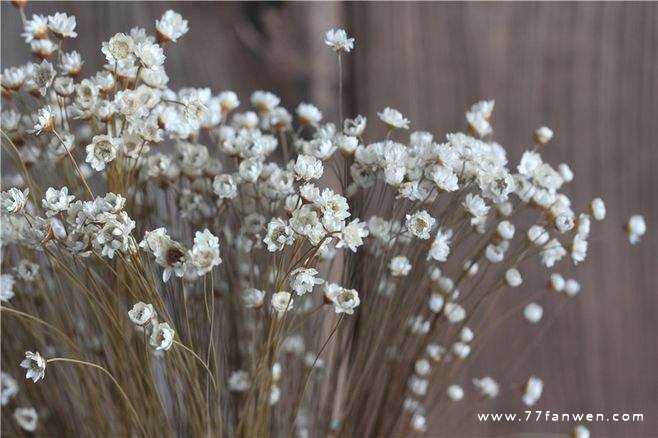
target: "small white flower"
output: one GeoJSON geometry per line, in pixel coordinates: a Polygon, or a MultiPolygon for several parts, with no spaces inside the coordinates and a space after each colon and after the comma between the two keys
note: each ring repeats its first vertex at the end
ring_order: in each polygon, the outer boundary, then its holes
{"type": "Polygon", "coordinates": [[[396,276],[407,276],[411,270],[412,266],[409,261],[407,257],[403,256],[396,256],[391,259],[389,266],[390,272],[391,270],[391,275],[396,276]]]}
{"type": "Polygon", "coordinates": [[[414,413],[411,420],[411,426],[414,431],[419,432],[421,433],[426,431],[427,429],[427,421],[425,416],[419,413],[414,413]]]}
{"type": "Polygon", "coordinates": [[[590,431],[583,425],[577,425],[574,429],[572,433],[572,437],[570,438],[590,438],[590,431]]]}
{"type": "Polygon", "coordinates": [[[263,113],[267,113],[272,111],[278,106],[280,102],[280,98],[274,94],[270,92],[261,90],[257,90],[251,94],[251,104],[256,108],[258,112],[263,113]]]}
{"type": "Polygon", "coordinates": [[[354,313],[354,309],[359,306],[360,302],[359,296],[357,291],[353,289],[347,289],[329,282],[325,288],[325,295],[333,304],[335,313],[339,314],[341,313],[350,314],[350,315],[354,313]]]}
{"type": "Polygon", "coordinates": [[[452,351],[455,355],[456,356],[461,359],[465,359],[469,355],[471,351],[471,347],[467,344],[462,342],[455,342],[457,343],[453,344],[452,351]]]}
{"type": "Polygon", "coordinates": [[[77,33],[75,32],[76,24],[76,20],[75,16],[68,16],[67,14],[58,12],[53,15],[48,17],[48,28],[59,38],[73,38],[77,37],[77,33]]]}
{"type": "Polygon", "coordinates": [[[301,179],[308,181],[318,179],[323,175],[324,168],[322,162],[315,157],[310,155],[299,155],[295,163],[294,168],[297,179],[301,179]]]}
{"type": "Polygon", "coordinates": [[[354,38],[349,38],[345,30],[341,29],[329,29],[325,34],[324,42],[328,46],[332,48],[335,52],[340,53],[344,52],[348,53],[353,49],[354,45],[354,38]]]}
{"type": "Polygon", "coordinates": [[[543,265],[548,268],[551,268],[565,256],[567,252],[560,242],[554,238],[545,244],[541,252],[541,260],[543,265]]]}
{"type": "Polygon", "coordinates": [[[464,396],[464,392],[461,386],[453,384],[454,385],[450,385],[447,389],[447,394],[449,398],[453,401],[458,401],[462,400],[464,396]]]}
{"type": "Polygon", "coordinates": [[[230,392],[244,392],[248,390],[250,386],[249,373],[243,370],[239,370],[232,372],[229,378],[228,384],[230,392]]]}
{"type": "Polygon", "coordinates": [[[300,103],[296,109],[296,113],[300,120],[300,124],[305,125],[310,125],[315,126],[320,122],[322,118],[322,114],[319,109],[315,106],[311,104],[305,103],[300,103]]]}
{"type": "Polygon", "coordinates": [[[600,198],[596,198],[592,200],[590,207],[591,213],[595,220],[600,221],[604,219],[606,215],[606,209],[604,201],[600,198]]]}
{"type": "Polygon", "coordinates": [[[570,167],[565,163],[562,163],[558,165],[558,171],[564,182],[571,182],[574,178],[574,174],[570,167]]]}
{"type": "Polygon", "coordinates": [[[224,91],[219,93],[217,97],[222,113],[226,114],[240,106],[240,101],[237,94],[232,91],[224,91]]]}
{"type": "Polygon", "coordinates": [[[541,226],[537,225],[532,225],[528,230],[527,235],[528,239],[532,244],[537,246],[541,246],[547,243],[550,237],[550,235],[546,229],[541,226]]]}
{"type": "Polygon", "coordinates": [[[195,234],[194,243],[190,253],[190,260],[191,264],[196,270],[196,275],[201,276],[211,272],[212,268],[222,263],[220,252],[219,238],[213,235],[207,228],[202,231],[197,231],[195,234]]]}
{"type": "Polygon", "coordinates": [[[498,235],[503,239],[508,240],[513,239],[515,232],[515,228],[513,224],[506,220],[499,222],[496,230],[498,235]]]}
{"type": "Polygon", "coordinates": [[[523,281],[522,277],[520,273],[517,269],[512,268],[507,270],[505,274],[505,278],[507,285],[513,288],[521,285],[523,281]]]}
{"type": "Polygon", "coordinates": [[[341,229],[339,236],[339,241],[336,245],[337,248],[348,247],[352,252],[356,252],[359,246],[363,245],[363,238],[367,237],[369,233],[365,222],[361,222],[357,219],[355,219],[341,229]]]}
{"type": "Polygon", "coordinates": [[[13,397],[18,393],[19,389],[18,384],[14,378],[10,375],[4,372],[0,372],[0,394],[1,406],[6,406],[13,397]]]}
{"type": "Polygon", "coordinates": [[[34,408],[30,407],[23,407],[21,408],[17,408],[14,412],[14,418],[20,427],[24,430],[28,432],[35,432],[37,428],[39,416],[37,412],[34,408]]]}
{"type": "Polygon", "coordinates": [[[475,103],[466,114],[466,118],[470,129],[480,137],[484,137],[492,132],[492,129],[489,120],[495,104],[493,100],[488,101],[483,101],[475,103]]]}
{"type": "Polygon", "coordinates": [[[449,322],[454,324],[463,321],[466,317],[466,312],[464,308],[460,305],[456,303],[452,302],[447,302],[444,307],[443,311],[445,315],[449,322]]]}
{"type": "Polygon", "coordinates": [[[130,320],[137,325],[142,326],[147,324],[153,319],[157,317],[156,313],[152,304],[147,304],[143,302],[139,302],[134,305],[128,313],[130,320]]]}
{"type": "Polygon", "coordinates": [[[0,274],[0,302],[6,302],[13,298],[15,294],[13,289],[15,284],[15,280],[12,274],[0,274]]]}
{"type": "Polygon", "coordinates": [[[0,194],[0,207],[3,213],[10,214],[15,214],[21,212],[25,208],[29,191],[27,188],[22,191],[19,189],[13,187],[5,191],[0,194]]]}
{"type": "Polygon", "coordinates": [[[480,392],[485,396],[492,399],[498,396],[499,392],[499,387],[498,383],[489,376],[486,376],[480,379],[474,378],[473,383],[480,392]]]}
{"type": "Polygon", "coordinates": [[[29,43],[36,39],[37,40],[46,38],[48,34],[48,17],[40,15],[33,14],[31,19],[25,21],[24,28],[24,32],[20,35],[25,38],[26,43],[29,43]]]}
{"type": "Polygon", "coordinates": [[[378,113],[378,117],[391,129],[409,129],[409,125],[410,121],[403,116],[401,112],[395,109],[388,107],[386,107],[383,111],[378,113]]]}
{"type": "Polygon", "coordinates": [[[553,137],[554,133],[553,132],[549,127],[543,126],[536,130],[534,135],[536,143],[543,145],[547,144],[553,137]]]}
{"type": "Polygon", "coordinates": [[[539,399],[543,391],[543,384],[542,380],[534,376],[531,376],[525,386],[524,393],[522,399],[524,403],[528,406],[533,406],[539,399]]]}
{"type": "Polygon", "coordinates": [[[315,285],[323,284],[324,280],[315,277],[318,273],[317,269],[309,268],[297,268],[290,273],[290,287],[297,295],[301,296],[307,293],[310,293],[315,285]]]}
{"type": "Polygon", "coordinates": [[[414,369],[416,373],[420,376],[425,376],[429,374],[431,370],[430,362],[426,359],[420,359],[415,362],[414,369]]]}
{"type": "Polygon", "coordinates": [[[430,310],[434,313],[438,313],[442,310],[444,303],[444,298],[441,294],[435,293],[433,293],[430,297],[429,302],[429,306],[430,310]]]}
{"type": "Polygon", "coordinates": [[[181,15],[172,10],[167,10],[159,20],[156,20],[156,27],[158,38],[161,42],[174,42],[187,33],[189,29],[187,20],[183,19],[181,15]]]}
{"type": "Polygon", "coordinates": [[[58,214],[58,213],[67,211],[71,202],[76,198],[72,195],[68,195],[68,187],[63,187],[59,190],[52,187],[49,187],[46,192],[44,199],[42,201],[42,206],[47,210],[46,215],[50,217],[58,214]]]}
{"type": "Polygon", "coordinates": [[[468,327],[464,327],[460,332],[460,338],[463,342],[467,343],[471,342],[474,338],[474,334],[472,330],[468,327]]]}
{"type": "Polygon", "coordinates": [[[37,117],[37,121],[34,126],[33,131],[29,131],[39,135],[43,132],[50,133],[54,131],[54,115],[51,106],[45,106],[38,111],[37,117]]]}
{"type": "Polygon", "coordinates": [[[157,323],[153,328],[153,330],[149,340],[151,345],[157,350],[169,350],[173,344],[174,340],[175,332],[169,325],[168,323],[157,323]]]}
{"type": "Polygon", "coordinates": [[[289,225],[283,220],[279,218],[274,218],[268,223],[267,234],[263,240],[267,247],[268,251],[273,252],[282,250],[285,246],[294,243],[294,236],[293,231],[289,225]]]}
{"type": "Polygon", "coordinates": [[[143,66],[150,69],[162,66],[166,58],[162,48],[158,44],[147,41],[139,42],[134,49],[134,53],[137,57],[143,66]]]}
{"type": "Polygon", "coordinates": [[[280,315],[293,308],[293,301],[292,296],[289,292],[283,291],[272,294],[271,302],[272,308],[280,315]]]}
{"type": "Polygon", "coordinates": [[[243,292],[241,297],[244,305],[248,308],[257,308],[261,307],[264,301],[265,292],[261,290],[253,288],[249,288],[243,292]]]}
{"type": "Polygon", "coordinates": [[[542,306],[536,303],[530,303],[525,306],[523,314],[525,319],[532,324],[538,323],[541,319],[543,315],[543,310],[542,306]]]}
{"type": "Polygon", "coordinates": [[[641,215],[633,215],[628,220],[626,228],[629,240],[630,243],[634,245],[640,242],[641,238],[646,232],[646,225],[644,217],[641,215]]]}
{"type": "Polygon", "coordinates": [[[346,136],[360,137],[365,130],[367,123],[367,118],[363,116],[359,115],[353,119],[345,119],[343,123],[343,131],[346,136]]]}
{"type": "Polygon", "coordinates": [[[120,140],[107,135],[97,135],[92,138],[92,143],[86,146],[86,153],[87,151],[86,161],[95,171],[101,171],[105,169],[107,163],[111,162],[116,158],[120,143],[120,140]]]}
{"type": "Polygon", "coordinates": [[[579,282],[574,279],[568,279],[565,283],[563,291],[569,296],[573,296],[579,293],[580,289],[580,285],[579,282]]]}
{"type": "Polygon", "coordinates": [[[462,204],[465,210],[471,217],[471,225],[475,226],[484,222],[487,216],[490,209],[486,204],[483,198],[476,194],[468,193],[465,198],[462,204]]]}
{"type": "Polygon", "coordinates": [[[108,63],[114,68],[120,62],[132,60],[134,51],[135,43],[132,37],[124,34],[125,33],[117,33],[107,42],[103,42],[101,50],[105,56],[108,63]]]}
{"type": "Polygon", "coordinates": [[[406,225],[407,229],[411,234],[420,239],[426,240],[430,238],[430,233],[433,226],[436,221],[433,217],[431,217],[427,211],[423,210],[410,215],[406,215],[406,225]]]}
{"type": "Polygon", "coordinates": [[[238,193],[237,186],[235,179],[232,175],[228,174],[223,174],[215,177],[213,181],[213,191],[218,195],[220,199],[232,199],[236,197],[238,193]]]}
{"type": "Polygon", "coordinates": [[[558,273],[553,273],[550,277],[550,281],[549,281],[551,289],[557,292],[561,292],[564,290],[566,281],[562,275],[558,273]]]}
{"type": "Polygon", "coordinates": [[[26,375],[26,379],[32,379],[35,383],[44,378],[45,377],[46,361],[38,352],[34,352],[27,351],[25,354],[25,359],[19,365],[27,370],[26,375]]]}

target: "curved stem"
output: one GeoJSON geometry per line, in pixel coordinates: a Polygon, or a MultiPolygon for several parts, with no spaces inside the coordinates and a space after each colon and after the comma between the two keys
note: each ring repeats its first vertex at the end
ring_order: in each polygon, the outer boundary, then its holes
{"type": "Polygon", "coordinates": [[[188,347],[181,343],[181,342],[174,340],[173,343],[181,347],[185,350],[192,354],[203,366],[208,373],[211,380],[212,382],[216,393],[218,391],[216,383],[211,371],[204,361],[192,350],[188,347]]]}
{"type": "Polygon", "coordinates": [[[46,364],[54,362],[65,362],[92,367],[100,370],[104,372],[112,381],[124,399],[131,412],[134,416],[141,430],[142,434],[146,437],[148,436],[144,427],[137,412],[130,401],[123,389],[113,375],[106,369],[100,365],[85,361],[67,358],[52,358],[46,360],[46,364]]]}

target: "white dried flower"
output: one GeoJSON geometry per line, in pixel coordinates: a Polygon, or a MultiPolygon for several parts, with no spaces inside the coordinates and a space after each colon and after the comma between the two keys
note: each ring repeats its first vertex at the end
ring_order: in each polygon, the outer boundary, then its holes
{"type": "Polygon", "coordinates": [[[45,106],[38,111],[37,117],[37,121],[34,126],[33,131],[29,131],[39,135],[43,132],[48,133],[52,133],[54,130],[54,114],[50,106],[45,106]]]}
{"type": "Polygon", "coordinates": [[[6,302],[10,300],[10,299],[14,297],[15,293],[13,289],[15,284],[15,280],[12,274],[0,274],[0,302],[6,302]]]}
{"type": "Polygon", "coordinates": [[[461,359],[465,359],[469,355],[471,351],[471,347],[467,344],[462,342],[456,342],[452,347],[452,351],[455,355],[456,356],[461,359]]]}
{"type": "Polygon", "coordinates": [[[463,321],[466,317],[466,312],[464,308],[460,305],[456,303],[452,302],[447,302],[445,305],[443,310],[445,315],[449,322],[454,324],[463,321]]]}
{"type": "Polygon", "coordinates": [[[442,310],[445,300],[443,296],[437,293],[435,293],[430,296],[429,302],[429,306],[430,310],[434,313],[438,313],[442,310]]]}
{"type": "Polygon", "coordinates": [[[26,379],[32,379],[35,383],[44,378],[45,377],[46,361],[38,352],[34,352],[27,351],[25,354],[25,359],[19,365],[27,370],[26,375],[26,379]]]}
{"type": "Polygon", "coordinates": [[[569,296],[573,296],[579,293],[580,289],[580,285],[579,282],[574,279],[568,279],[565,283],[563,291],[569,296]]]}
{"type": "Polygon", "coordinates": [[[301,296],[307,293],[310,293],[315,285],[323,284],[324,280],[317,278],[318,272],[316,269],[310,268],[297,268],[290,273],[290,287],[297,295],[301,296]]]}
{"type": "Polygon", "coordinates": [[[590,431],[583,425],[577,425],[574,429],[571,435],[571,438],[590,438],[590,431]]]}
{"type": "Polygon", "coordinates": [[[190,261],[196,272],[194,273],[198,276],[202,276],[209,273],[216,266],[222,263],[220,252],[219,238],[213,235],[207,228],[202,231],[197,231],[195,234],[193,247],[190,252],[190,261]]]}
{"type": "Polygon", "coordinates": [[[341,29],[334,29],[336,28],[328,30],[325,34],[324,41],[326,45],[332,48],[336,53],[340,53],[344,52],[349,53],[353,49],[354,45],[354,38],[349,38],[345,30],[341,29]]]}
{"type": "Polygon", "coordinates": [[[550,288],[557,292],[561,292],[564,290],[566,281],[562,275],[558,273],[553,273],[550,277],[550,288]]]}
{"type": "Polygon", "coordinates": [[[29,189],[20,190],[20,189],[12,187],[6,191],[3,191],[0,195],[0,206],[3,213],[8,214],[15,214],[21,212],[25,207],[27,203],[27,198],[29,193],[29,189]]]}
{"type": "Polygon", "coordinates": [[[421,433],[426,431],[427,429],[427,421],[425,416],[419,413],[414,413],[411,419],[411,426],[414,431],[421,433]]]}
{"type": "Polygon", "coordinates": [[[77,33],[75,32],[76,24],[76,20],[75,16],[68,16],[67,14],[58,12],[53,15],[48,17],[48,28],[59,38],[73,38],[77,37],[77,33]]]}
{"type": "Polygon", "coordinates": [[[551,268],[564,257],[567,253],[565,249],[562,245],[558,240],[554,238],[545,244],[541,252],[541,260],[543,265],[548,268],[551,268]]]}
{"type": "Polygon", "coordinates": [[[537,246],[541,246],[547,243],[550,237],[550,235],[546,229],[541,226],[537,225],[533,225],[528,229],[527,234],[528,240],[533,244],[537,246]]]}
{"type": "Polygon", "coordinates": [[[339,237],[339,241],[336,245],[337,248],[348,247],[352,252],[356,252],[359,246],[363,245],[363,238],[367,237],[369,233],[365,222],[361,222],[356,218],[340,230],[339,237]]]}
{"type": "Polygon", "coordinates": [[[162,48],[158,44],[147,41],[142,41],[135,46],[134,53],[142,65],[148,69],[156,68],[162,66],[166,58],[162,48]]]}
{"type": "Polygon", "coordinates": [[[294,237],[292,228],[283,220],[279,218],[274,218],[268,223],[267,230],[267,234],[263,240],[267,247],[268,251],[273,252],[280,251],[287,245],[294,243],[294,237]]]}
{"type": "Polygon", "coordinates": [[[414,369],[416,373],[420,376],[426,376],[430,373],[431,369],[430,362],[426,359],[420,359],[415,362],[414,369]]]}
{"type": "Polygon", "coordinates": [[[361,115],[357,115],[354,119],[345,119],[343,123],[343,131],[345,135],[356,137],[360,137],[365,130],[367,123],[367,118],[361,115]]]}
{"type": "Polygon", "coordinates": [[[292,296],[289,292],[285,291],[280,291],[272,295],[271,301],[272,309],[280,315],[284,314],[288,310],[292,309],[293,305],[293,301],[292,296]]]}
{"type": "Polygon", "coordinates": [[[243,292],[241,297],[244,305],[248,308],[258,308],[262,306],[264,301],[265,292],[261,290],[253,288],[249,288],[243,292]]]}
{"type": "Polygon", "coordinates": [[[320,110],[315,106],[311,104],[307,103],[300,103],[296,109],[296,113],[300,121],[300,125],[309,125],[313,126],[318,125],[322,118],[322,114],[320,110]]]}
{"type": "Polygon", "coordinates": [[[355,309],[359,306],[360,302],[359,296],[357,291],[353,289],[347,289],[331,283],[328,283],[325,288],[325,295],[333,304],[335,313],[340,314],[340,313],[353,314],[355,309]]]}
{"type": "Polygon", "coordinates": [[[156,19],[156,27],[158,38],[162,43],[171,42],[175,42],[179,38],[186,34],[189,30],[188,23],[181,15],[172,10],[167,10],[158,21],[156,19]]]}
{"type": "Polygon", "coordinates": [[[86,146],[86,153],[87,151],[86,161],[95,171],[101,171],[105,169],[106,165],[115,159],[120,145],[120,140],[107,135],[97,135],[92,138],[92,143],[86,146]]]}
{"type": "Polygon", "coordinates": [[[543,315],[543,310],[542,306],[536,303],[530,303],[525,306],[523,314],[526,320],[532,324],[538,323],[541,319],[543,315]]]}
{"type": "Polygon", "coordinates": [[[169,350],[173,344],[174,340],[175,332],[169,325],[168,323],[158,323],[154,325],[152,333],[149,340],[151,346],[155,347],[156,351],[163,350],[169,350]]]}
{"type": "Polygon", "coordinates": [[[25,21],[24,26],[24,32],[20,35],[25,38],[26,43],[29,43],[36,39],[37,40],[43,39],[47,37],[48,33],[48,17],[40,15],[33,14],[31,19],[25,21]]]}
{"type": "Polygon", "coordinates": [[[464,396],[464,392],[461,386],[453,384],[454,385],[450,385],[447,389],[447,394],[450,399],[455,402],[458,401],[462,400],[464,396]]]}
{"type": "Polygon", "coordinates": [[[495,103],[492,99],[489,101],[481,101],[474,104],[466,114],[466,118],[470,129],[480,137],[484,137],[493,131],[489,122],[495,103]]]}
{"type": "Polygon", "coordinates": [[[390,272],[391,270],[391,275],[396,276],[407,276],[411,270],[412,266],[409,261],[407,257],[403,256],[396,256],[391,259],[389,266],[390,272]]]}
{"type": "Polygon", "coordinates": [[[24,407],[18,408],[14,411],[14,418],[20,427],[24,430],[28,432],[35,432],[38,426],[38,422],[39,416],[37,412],[34,408],[30,407],[24,407]]]}
{"type": "Polygon", "coordinates": [[[646,225],[644,217],[641,215],[634,215],[629,218],[626,226],[629,242],[634,245],[640,242],[641,238],[646,232],[646,225]]]}
{"type": "Polygon", "coordinates": [[[149,322],[157,317],[156,313],[152,304],[147,304],[141,301],[133,305],[133,306],[128,313],[130,320],[137,325],[142,326],[148,324],[149,322]]]}
{"type": "Polygon", "coordinates": [[[515,233],[515,229],[514,225],[510,222],[505,220],[499,223],[496,229],[497,233],[502,239],[509,240],[513,239],[515,233]]]}
{"type": "Polygon", "coordinates": [[[412,235],[421,239],[426,240],[430,238],[430,233],[434,224],[437,221],[432,217],[431,217],[427,211],[423,210],[410,215],[406,214],[406,225],[407,229],[412,235]]]}
{"type": "Polygon", "coordinates": [[[596,198],[591,201],[590,209],[591,213],[595,220],[600,221],[604,219],[606,215],[606,209],[604,201],[600,198],[596,198]]]}
{"type": "Polygon", "coordinates": [[[542,380],[534,376],[531,376],[525,386],[524,393],[522,399],[524,404],[528,406],[533,406],[539,399],[543,391],[543,384],[542,380]]]}
{"type": "Polygon", "coordinates": [[[229,378],[228,384],[230,392],[244,392],[248,390],[250,386],[250,381],[248,372],[241,370],[236,371],[232,372],[229,378]]]}
{"type": "Polygon", "coordinates": [[[520,273],[517,269],[513,268],[507,270],[505,274],[505,278],[507,285],[513,288],[521,285],[523,281],[522,277],[520,273]]]}
{"type": "Polygon", "coordinates": [[[535,131],[535,141],[539,144],[544,145],[548,143],[553,137],[554,133],[553,132],[549,127],[543,126],[542,126],[535,131]]]}
{"type": "Polygon", "coordinates": [[[499,387],[498,383],[489,376],[486,376],[480,379],[476,378],[473,379],[473,383],[478,390],[485,396],[492,399],[498,396],[499,392],[499,387]]]}
{"type": "Polygon", "coordinates": [[[58,215],[58,213],[67,211],[71,202],[76,198],[72,195],[68,195],[68,187],[63,187],[59,190],[52,187],[49,187],[46,192],[44,199],[42,201],[42,206],[47,210],[45,215],[50,216],[58,215]]]}
{"type": "Polygon", "coordinates": [[[310,155],[302,155],[304,154],[298,156],[294,166],[294,169],[297,179],[301,179],[308,181],[321,178],[322,177],[324,169],[322,162],[315,157],[310,155]]]}
{"type": "Polygon", "coordinates": [[[0,372],[0,406],[6,406],[13,397],[18,393],[19,389],[18,383],[12,376],[4,372],[0,372]]]}
{"type": "Polygon", "coordinates": [[[107,61],[113,68],[121,62],[129,61],[133,59],[134,53],[135,43],[132,37],[124,34],[125,33],[117,33],[107,42],[103,42],[101,51],[105,56],[107,61]]]}
{"type": "Polygon", "coordinates": [[[401,112],[395,109],[388,107],[386,107],[383,111],[378,113],[378,117],[391,129],[409,129],[409,125],[410,121],[403,116],[401,112]]]}

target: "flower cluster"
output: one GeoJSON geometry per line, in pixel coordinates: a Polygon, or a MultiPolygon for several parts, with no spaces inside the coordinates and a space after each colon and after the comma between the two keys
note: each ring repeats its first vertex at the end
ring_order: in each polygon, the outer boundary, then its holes
{"type": "MultiPolygon", "coordinates": [[[[375,423],[380,431],[427,430],[436,401],[461,402],[472,392],[489,400],[504,392],[503,376],[472,377],[466,385],[447,370],[460,369],[478,346],[472,327],[486,327],[478,303],[503,294],[515,294],[526,285],[560,293],[564,299],[579,294],[580,283],[559,273],[564,264],[580,265],[587,259],[592,226],[606,217],[605,202],[598,197],[579,209],[565,191],[574,174],[567,164],[552,165],[540,154],[554,136],[550,127],[540,127],[516,166],[510,164],[504,147],[492,139],[494,100],[476,102],[465,114],[465,130],[440,137],[426,131],[409,131],[413,122],[390,106],[369,118],[385,128],[385,138],[369,138],[367,114],[330,122],[319,108],[304,101],[290,112],[275,93],[259,90],[244,98],[233,91],[201,87],[171,88],[165,66],[169,45],[183,39],[190,26],[181,15],[169,9],[157,20],[152,31],[137,27],[113,35],[98,48],[105,65],[99,72],[83,72],[84,60],[66,41],[77,37],[75,17],[60,13],[25,19],[23,37],[40,61],[4,70],[0,81],[7,104],[2,111],[3,145],[17,164],[12,175],[3,175],[1,199],[3,273],[0,279],[0,298],[8,314],[45,325],[51,333],[27,332],[51,360],[29,351],[21,363],[34,383],[44,378],[47,364],[65,361],[102,370],[113,379],[93,391],[119,386],[121,398],[104,412],[116,421],[102,430],[114,435],[131,435],[122,423],[145,435],[181,433],[192,436],[220,433],[257,436],[286,434],[294,428],[298,435],[372,436],[375,423]],[[547,271],[537,279],[525,271],[532,262],[547,271]],[[375,381],[387,382],[387,391],[369,392],[375,381]],[[279,417],[274,404],[291,411],[279,417]],[[377,418],[361,421],[362,411],[377,418]],[[373,414],[371,406],[388,408],[373,414]]],[[[354,40],[341,28],[327,31],[323,40],[336,54],[339,66],[354,47],[354,40]]],[[[518,308],[513,315],[537,325],[549,308],[538,298],[518,308]]],[[[533,376],[517,397],[530,407],[539,401],[545,384],[533,376]]],[[[35,408],[17,407],[15,421],[25,431],[37,430],[39,417],[35,408]]],[[[630,243],[639,243],[647,228],[642,216],[636,214],[626,225],[630,243]]],[[[15,379],[2,372],[2,406],[11,403],[19,389],[15,379]]],[[[68,381],[90,386],[87,374],[71,370],[68,381]]],[[[97,417],[98,405],[84,406],[77,419],[97,417]]],[[[41,400],[54,400],[45,388],[41,400]]]]}

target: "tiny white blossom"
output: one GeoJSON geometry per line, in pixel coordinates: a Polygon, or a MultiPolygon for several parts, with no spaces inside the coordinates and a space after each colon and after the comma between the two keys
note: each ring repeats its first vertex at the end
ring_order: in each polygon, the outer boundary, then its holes
{"type": "Polygon", "coordinates": [[[272,295],[271,302],[272,308],[280,315],[293,308],[293,301],[292,296],[289,292],[285,291],[280,291],[272,295]]]}
{"type": "Polygon", "coordinates": [[[319,109],[315,106],[311,104],[305,103],[300,103],[296,109],[296,113],[302,125],[310,125],[315,126],[320,122],[322,118],[322,114],[319,109]]]}
{"type": "Polygon", "coordinates": [[[357,248],[363,244],[363,238],[367,237],[369,233],[365,222],[361,222],[357,219],[355,219],[345,226],[340,230],[339,241],[336,245],[337,248],[348,247],[352,252],[356,252],[357,248]]]}
{"type": "Polygon", "coordinates": [[[243,304],[248,308],[258,308],[262,306],[264,301],[265,292],[261,290],[253,288],[249,288],[244,291],[241,296],[243,304]]]}
{"type": "Polygon", "coordinates": [[[280,251],[287,245],[294,243],[294,236],[293,231],[289,225],[283,220],[279,218],[274,218],[268,223],[267,230],[267,234],[263,240],[267,247],[268,251],[273,252],[280,251]]]}
{"type": "Polygon", "coordinates": [[[538,323],[541,319],[543,315],[543,308],[539,304],[535,303],[530,303],[525,306],[523,314],[526,320],[531,323],[534,324],[538,323]]]}
{"type": "Polygon", "coordinates": [[[53,15],[48,17],[48,28],[59,38],[73,38],[77,37],[77,33],[75,32],[76,24],[76,20],[75,16],[68,16],[67,14],[58,12],[53,15]]]}
{"type": "Polygon", "coordinates": [[[570,438],[590,438],[590,431],[583,425],[577,425],[574,429],[572,433],[572,437],[570,438]]]}
{"type": "Polygon", "coordinates": [[[634,245],[640,242],[641,238],[646,232],[646,225],[644,217],[641,215],[634,215],[629,218],[626,226],[629,242],[634,245]]]}
{"type": "Polygon", "coordinates": [[[54,114],[50,106],[45,106],[38,111],[37,117],[37,121],[34,126],[34,130],[30,131],[34,133],[39,136],[42,132],[49,133],[54,131],[54,114]]]}
{"type": "Polygon", "coordinates": [[[524,393],[522,399],[524,403],[528,406],[533,406],[539,399],[543,391],[543,384],[542,380],[534,376],[531,376],[525,386],[524,393]]]}
{"type": "Polygon", "coordinates": [[[87,151],[86,161],[94,170],[99,171],[104,170],[107,164],[116,158],[119,147],[119,140],[107,135],[97,135],[92,138],[92,143],[86,146],[86,153],[87,151]]]}
{"type": "Polygon", "coordinates": [[[29,193],[29,189],[22,190],[13,187],[5,191],[0,194],[0,207],[3,213],[10,214],[15,214],[21,212],[25,207],[27,203],[27,198],[29,193]]]}
{"type": "Polygon", "coordinates": [[[134,53],[145,68],[156,68],[162,66],[166,58],[162,48],[158,44],[147,41],[139,42],[134,49],[134,53]]]}
{"type": "Polygon", "coordinates": [[[359,296],[357,291],[353,289],[347,289],[332,283],[327,283],[325,290],[325,296],[333,303],[335,312],[338,314],[343,313],[352,315],[354,312],[355,308],[359,306],[360,302],[359,296]]]}
{"type": "Polygon", "coordinates": [[[0,396],[1,406],[6,406],[9,402],[19,391],[19,387],[17,382],[12,376],[4,372],[0,372],[0,396]]]}
{"type": "Polygon", "coordinates": [[[250,386],[249,374],[243,370],[238,370],[231,373],[229,377],[228,385],[231,392],[244,392],[248,390],[250,386]]]}
{"type": "Polygon", "coordinates": [[[453,384],[454,385],[450,385],[447,389],[447,394],[450,399],[455,402],[462,400],[464,396],[464,392],[461,386],[453,384]]]}
{"type": "Polygon", "coordinates": [[[46,192],[44,199],[42,201],[42,205],[46,210],[46,216],[53,216],[61,212],[67,211],[71,202],[76,198],[72,195],[68,195],[68,187],[63,187],[59,190],[52,187],[49,187],[46,192]]]}
{"type": "Polygon", "coordinates": [[[38,352],[34,352],[27,351],[25,354],[25,359],[19,365],[27,370],[26,375],[26,379],[32,379],[35,383],[44,378],[45,377],[46,361],[38,352]]]}
{"type": "Polygon", "coordinates": [[[153,330],[149,340],[150,344],[157,350],[169,350],[173,344],[175,334],[174,330],[170,327],[168,323],[157,323],[153,328],[153,330]]]}
{"type": "Polygon", "coordinates": [[[380,120],[384,122],[390,129],[409,129],[409,125],[410,121],[403,116],[401,112],[395,109],[388,107],[386,107],[383,111],[378,113],[380,120]]]}
{"type": "Polygon", "coordinates": [[[152,304],[147,304],[141,301],[133,305],[128,313],[130,320],[137,325],[142,326],[148,324],[152,319],[156,318],[156,313],[154,309],[152,304]]]}
{"type": "Polygon", "coordinates": [[[13,289],[15,284],[15,280],[12,274],[0,274],[0,302],[6,302],[10,300],[10,299],[14,297],[15,293],[13,289]]]}
{"type": "Polygon", "coordinates": [[[219,238],[213,235],[207,228],[202,231],[197,231],[195,234],[193,247],[190,252],[190,260],[191,264],[196,270],[196,275],[201,276],[211,272],[212,268],[222,263],[220,252],[219,238]]]}
{"type": "Polygon", "coordinates": [[[432,217],[431,217],[427,211],[423,210],[410,215],[406,214],[406,225],[407,229],[411,234],[420,239],[426,240],[430,238],[430,233],[434,224],[437,221],[432,217]]]}
{"type": "Polygon", "coordinates": [[[294,165],[294,169],[297,179],[301,179],[308,181],[318,179],[322,176],[324,170],[323,163],[315,157],[310,155],[299,155],[294,165]]]}
{"type": "Polygon", "coordinates": [[[507,285],[513,288],[521,285],[523,281],[522,277],[520,273],[517,269],[513,268],[507,270],[505,274],[505,278],[507,285]]]}
{"type": "Polygon", "coordinates": [[[310,293],[315,285],[323,284],[324,280],[315,277],[318,273],[317,269],[309,268],[297,268],[290,273],[290,287],[297,295],[301,296],[307,293],[310,293]]]}
{"type": "Polygon", "coordinates": [[[17,408],[14,412],[14,418],[20,427],[24,430],[28,432],[35,432],[37,428],[39,416],[37,412],[34,408],[30,407],[23,407],[17,408]]]}
{"type": "Polygon", "coordinates": [[[591,213],[595,220],[600,221],[604,219],[606,215],[606,209],[604,201],[600,198],[596,198],[591,201],[590,209],[591,213]]]}
{"type": "Polygon", "coordinates": [[[499,392],[499,387],[498,383],[489,376],[486,376],[480,379],[476,378],[473,379],[473,383],[480,392],[485,396],[492,399],[498,396],[499,392]]]}
{"type": "Polygon", "coordinates": [[[407,276],[411,270],[412,266],[409,261],[407,257],[403,256],[397,256],[392,258],[389,264],[389,268],[391,272],[391,275],[396,276],[407,276]]]}
{"type": "Polygon", "coordinates": [[[183,19],[181,15],[172,10],[167,10],[159,20],[156,20],[156,28],[159,40],[162,42],[174,42],[187,33],[189,29],[187,20],[183,19]]]}
{"type": "Polygon", "coordinates": [[[543,145],[547,144],[553,137],[554,134],[552,130],[548,127],[544,126],[542,126],[535,131],[535,141],[540,144],[543,145]]]}
{"type": "Polygon", "coordinates": [[[107,61],[112,67],[116,66],[121,62],[132,60],[134,51],[135,43],[132,37],[124,34],[125,33],[117,33],[107,42],[103,42],[101,50],[105,56],[107,61]]]}
{"type": "Polygon", "coordinates": [[[341,29],[329,29],[325,34],[324,42],[327,46],[331,47],[334,51],[338,53],[345,52],[349,52],[353,49],[354,45],[354,38],[349,38],[345,30],[341,29]]]}

